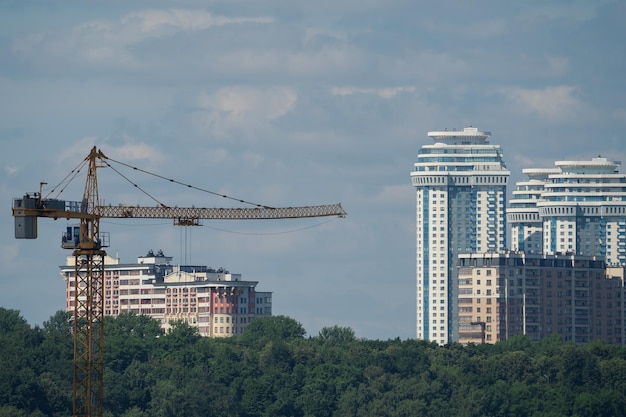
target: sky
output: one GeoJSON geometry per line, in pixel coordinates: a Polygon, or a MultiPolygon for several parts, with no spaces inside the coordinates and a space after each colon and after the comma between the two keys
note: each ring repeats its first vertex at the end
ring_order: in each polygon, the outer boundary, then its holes
{"type": "MultiPolygon", "coordinates": [[[[0,0],[0,205],[6,208],[0,219],[0,307],[17,309],[31,325],[40,325],[64,307],[65,291],[59,268],[71,253],[60,246],[66,220],[40,219],[37,240],[15,240],[11,201],[43,186],[47,196],[96,146],[112,159],[199,188],[274,207],[342,203],[348,217],[266,221],[204,221],[202,227],[180,228],[167,221],[102,219],[101,229],[111,235],[108,253],[128,262],[159,248],[176,263],[221,267],[258,283],[257,290],[273,292],[273,314],[294,317],[312,337],[326,326],[351,327],[357,337],[382,340],[415,338],[415,193],[409,178],[419,147],[432,143],[427,131],[473,126],[493,133],[489,142],[501,145],[511,176],[509,192],[527,167],[553,167],[556,160],[584,160],[600,155],[626,163],[626,1],[529,0],[525,2],[384,0],[252,1],[171,0],[47,1],[0,0]]],[[[110,168],[98,169],[99,195],[105,204],[155,205],[147,194],[170,206],[237,207],[237,203],[130,170],[126,180],[110,168]]],[[[76,201],[82,197],[85,176],[77,178],[55,198],[76,201]]]]}

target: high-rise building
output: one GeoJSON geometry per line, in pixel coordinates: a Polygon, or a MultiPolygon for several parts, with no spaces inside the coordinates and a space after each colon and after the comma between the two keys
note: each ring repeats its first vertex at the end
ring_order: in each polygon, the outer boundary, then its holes
{"type": "Polygon", "coordinates": [[[618,170],[620,163],[600,156],[589,161],[558,161],[554,163],[562,172],[555,174],[551,174],[540,199],[537,204],[543,223],[544,244],[543,252],[549,254],[561,252],[569,252],[588,255],[599,255],[605,257],[608,264],[626,264],[626,174],[620,174],[618,170]]]}
{"type": "Polygon", "coordinates": [[[501,146],[488,143],[490,132],[483,132],[471,126],[460,131],[450,130],[429,132],[428,136],[434,140],[434,144],[424,145],[419,149],[413,171],[409,174],[417,196],[416,211],[417,338],[429,340],[444,344],[458,339],[458,309],[457,254],[464,252],[492,252],[504,250],[506,242],[505,212],[506,200],[506,187],[510,173],[504,164],[501,146]]]}
{"type": "Polygon", "coordinates": [[[546,169],[528,168],[521,171],[528,176],[527,180],[516,182],[516,189],[512,192],[513,196],[509,201],[509,206],[506,211],[507,215],[507,222],[511,229],[511,242],[510,249],[516,251],[523,251],[527,253],[543,253],[543,224],[537,204],[545,190],[545,184],[548,180],[549,174],[555,174],[561,171],[557,168],[546,169]]]}
{"type": "Polygon", "coordinates": [[[530,176],[527,181],[518,182],[507,212],[507,218],[510,225],[512,238],[511,250],[522,250],[528,253],[543,253],[547,254],[568,253],[603,256],[609,265],[626,265],[626,175],[618,172],[619,162],[598,157],[585,161],[555,161],[556,168],[548,169],[526,169],[522,171],[530,176]]]}
{"type": "MultiPolygon", "coordinates": [[[[199,335],[211,337],[224,337],[241,335],[249,322],[255,318],[272,316],[272,293],[256,291],[257,281],[241,281],[241,274],[233,274],[221,268],[215,269],[205,266],[184,266],[171,264],[172,257],[165,256],[161,250],[156,253],[150,251],[144,256],[138,257],[137,263],[120,263],[118,258],[106,256],[104,260],[104,316],[117,316],[123,313],[147,315],[160,322],[163,330],[169,330],[172,321],[183,321],[199,329],[199,335]]],[[[61,274],[66,283],[66,311],[73,311],[75,300],[74,291],[75,257],[69,256],[66,265],[61,267],[61,274]]]]}
{"type": "Polygon", "coordinates": [[[494,343],[518,335],[527,335],[536,341],[557,334],[562,340],[583,344],[597,339],[614,344],[624,345],[624,268],[607,268],[603,257],[569,254],[532,254],[512,252],[460,254],[458,259],[460,343],[494,343]]]}

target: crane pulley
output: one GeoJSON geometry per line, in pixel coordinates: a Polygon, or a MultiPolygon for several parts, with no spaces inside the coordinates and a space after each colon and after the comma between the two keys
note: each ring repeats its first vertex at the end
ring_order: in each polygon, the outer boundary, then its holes
{"type": "MultiPolygon", "coordinates": [[[[62,247],[73,250],[75,260],[73,314],[74,359],[73,416],[102,417],[103,408],[104,336],[104,260],[107,253],[102,249],[108,246],[108,237],[100,231],[100,218],[150,219],[172,219],[175,225],[187,226],[198,225],[200,219],[229,220],[268,219],[288,219],[332,216],[345,217],[346,213],[340,204],[276,208],[257,204],[251,208],[188,208],[171,207],[161,204],[155,207],[147,207],[123,205],[101,205],[98,193],[97,169],[108,166],[109,159],[94,146],[83,162],[88,166],[87,177],[82,199],[78,202],[42,197],[42,182],[39,191],[13,200],[12,213],[15,219],[15,237],[19,239],[33,239],[37,237],[37,218],[70,219],[79,220],[80,226],[69,229],[63,236],[62,247]]],[[[245,201],[231,198],[244,203],[253,204],[245,201]]]]}

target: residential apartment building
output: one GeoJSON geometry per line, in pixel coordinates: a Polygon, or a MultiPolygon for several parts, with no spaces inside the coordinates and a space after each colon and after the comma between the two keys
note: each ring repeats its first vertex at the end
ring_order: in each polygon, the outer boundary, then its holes
{"type": "Polygon", "coordinates": [[[511,229],[511,242],[510,249],[516,251],[523,251],[527,253],[543,253],[543,222],[540,216],[537,204],[545,190],[545,184],[549,179],[549,175],[560,173],[560,169],[556,168],[541,169],[533,168],[528,168],[521,171],[528,176],[527,180],[521,181],[516,183],[516,188],[512,193],[512,197],[509,201],[509,206],[506,210],[508,224],[511,229]]]}
{"type": "Polygon", "coordinates": [[[620,162],[601,157],[585,161],[556,161],[554,169],[526,169],[522,171],[530,177],[527,181],[518,182],[507,212],[507,218],[511,228],[511,249],[534,253],[539,252],[549,254],[569,252],[578,254],[604,256],[608,265],[626,265],[626,174],[619,173],[620,162]],[[541,239],[541,246],[539,251],[538,243],[541,239]]]}
{"type": "Polygon", "coordinates": [[[457,254],[467,252],[493,252],[505,249],[506,235],[505,221],[506,187],[510,173],[505,164],[500,146],[489,143],[490,132],[483,132],[471,126],[460,131],[450,130],[427,132],[435,143],[422,146],[418,152],[414,168],[410,175],[412,183],[416,190],[416,258],[417,338],[444,344],[458,339],[457,254]]]}
{"type": "MultiPolygon", "coordinates": [[[[622,286],[621,294],[608,296],[603,300],[597,297],[594,302],[595,314],[596,326],[604,325],[608,338],[614,337],[616,344],[621,337],[621,344],[626,346],[626,265],[611,265],[606,268],[606,276],[607,280],[605,285],[609,287],[617,287],[622,286]]],[[[596,332],[601,331],[596,328],[596,332]]]]}
{"type": "MultiPolygon", "coordinates": [[[[224,337],[241,335],[249,322],[255,318],[272,316],[272,293],[256,291],[257,281],[243,281],[240,274],[233,274],[221,268],[215,269],[205,266],[183,266],[171,264],[172,257],[165,256],[161,250],[156,253],[149,251],[147,255],[138,257],[137,263],[120,263],[119,259],[106,256],[104,263],[104,316],[116,316],[123,313],[147,315],[160,322],[162,329],[169,330],[171,321],[183,321],[198,328],[200,335],[210,337],[224,337]]],[[[66,311],[74,311],[74,295],[75,257],[69,256],[66,265],[61,267],[61,274],[66,283],[66,311]]]]}
{"type": "Polygon", "coordinates": [[[607,269],[603,257],[569,254],[531,254],[520,252],[504,252],[500,253],[474,253],[460,254],[458,259],[459,301],[459,343],[493,343],[523,334],[537,340],[557,334],[564,341],[572,341],[580,344],[599,339],[614,344],[624,344],[624,267],[607,269]]]}

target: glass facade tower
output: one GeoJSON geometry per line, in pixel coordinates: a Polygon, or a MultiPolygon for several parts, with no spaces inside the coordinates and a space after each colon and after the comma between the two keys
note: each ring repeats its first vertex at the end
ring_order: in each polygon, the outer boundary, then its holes
{"type": "Polygon", "coordinates": [[[557,161],[554,168],[540,168],[524,169],[523,173],[528,175],[528,180],[518,182],[507,212],[508,223],[511,227],[511,250],[529,253],[560,254],[571,254],[603,256],[609,266],[626,265],[626,174],[619,173],[620,162],[601,157],[597,157],[584,161],[557,161]]]}
{"type": "Polygon", "coordinates": [[[554,163],[560,172],[549,175],[540,199],[536,202],[543,225],[543,250],[545,254],[564,253],[604,256],[608,265],[626,265],[626,174],[619,173],[620,162],[601,157],[585,161],[558,161],[554,163]]]}
{"type": "Polygon", "coordinates": [[[511,229],[511,244],[510,249],[514,251],[522,251],[526,253],[543,253],[543,224],[537,204],[545,190],[545,185],[549,180],[549,175],[562,172],[557,168],[528,168],[521,171],[528,176],[527,180],[517,182],[512,198],[509,202],[509,207],[507,210],[507,222],[511,229]]]}
{"type": "Polygon", "coordinates": [[[510,173],[504,164],[501,146],[488,143],[490,132],[482,132],[472,126],[461,131],[451,130],[429,132],[428,136],[434,140],[433,144],[421,146],[413,170],[410,175],[412,183],[416,190],[416,220],[417,338],[444,344],[458,340],[458,289],[456,265],[458,253],[496,252],[504,249],[506,244],[505,210],[506,204],[506,187],[510,173]]]}

